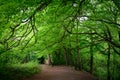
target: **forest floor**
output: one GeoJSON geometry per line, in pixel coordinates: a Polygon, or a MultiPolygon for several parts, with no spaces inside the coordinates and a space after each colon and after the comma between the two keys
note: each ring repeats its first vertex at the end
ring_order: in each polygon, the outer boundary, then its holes
{"type": "Polygon", "coordinates": [[[29,78],[23,80],[96,80],[93,76],[86,72],[77,71],[70,67],[64,66],[52,66],[54,67],[46,65],[41,65],[42,67],[42,71],[39,73],[29,78]]]}

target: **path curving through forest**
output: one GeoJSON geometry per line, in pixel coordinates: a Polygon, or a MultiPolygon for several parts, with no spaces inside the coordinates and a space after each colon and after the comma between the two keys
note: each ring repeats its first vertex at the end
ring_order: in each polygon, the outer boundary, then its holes
{"type": "Polygon", "coordinates": [[[72,68],[71,67],[63,66],[52,66],[54,67],[46,65],[42,65],[42,71],[39,73],[27,79],[24,80],[96,80],[93,76],[86,72],[76,71],[72,68]]]}

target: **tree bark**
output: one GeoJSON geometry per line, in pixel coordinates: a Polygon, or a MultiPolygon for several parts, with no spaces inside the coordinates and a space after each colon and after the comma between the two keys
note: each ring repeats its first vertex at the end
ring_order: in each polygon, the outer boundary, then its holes
{"type": "Polygon", "coordinates": [[[90,38],[91,37],[90,50],[90,73],[93,74],[93,63],[94,59],[93,54],[93,38],[91,34],[90,38]]]}
{"type": "Polygon", "coordinates": [[[68,63],[67,58],[66,48],[64,46],[64,56],[65,64],[67,67],[68,63]]]}
{"type": "Polygon", "coordinates": [[[120,29],[118,32],[119,40],[120,42],[120,29]]]}
{"type": "Polygon", "coordinates": [[[52,65],[51,58],[50,54],[48,54],[48,65],[52,65]]]}
{"type": "MultiPolygon", "coordinates": [[[[77,51],[77,64],[78,70],[82,70],[81,61],[80,53],[79,44],[79,36],[80,35],[76,34],[76,41],[77,49],[76,47],[77,51]]],[[[77,21],[77,28],[76,26],[77,32],[78,33],[79,33],[78,30],[79,32],[78,23],[77,21]]]]}
{"type": "Polygon", "coordinates": [[[108,44],[108,53],[107,66],[107,80],[110,80],[110,54],[111,56],[110,49],[110,44],[108,44]]]}

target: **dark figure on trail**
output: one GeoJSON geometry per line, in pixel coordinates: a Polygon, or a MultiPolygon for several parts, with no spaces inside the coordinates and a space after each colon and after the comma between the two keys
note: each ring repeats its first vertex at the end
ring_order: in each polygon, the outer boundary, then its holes
{"type": "Polygon", "coordinates": [[[38,58],[38,60],[40,64],[44,64],[45,60],[46,59],[42,56],[41,58],[38,58]]]}

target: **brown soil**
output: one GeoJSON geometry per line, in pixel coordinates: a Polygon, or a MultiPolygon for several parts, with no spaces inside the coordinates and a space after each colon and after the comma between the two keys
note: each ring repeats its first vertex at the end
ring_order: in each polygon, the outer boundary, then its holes
{"type": "Polygon", "coordinates": [[[42,71],[39,73],[27,79],[24,80],[96,80],[93,76],[86,72],[76,71],[72,68],[71,67],[61,66],[54,66],[54,67],[46,65],[42,65],[42,71]]]}

